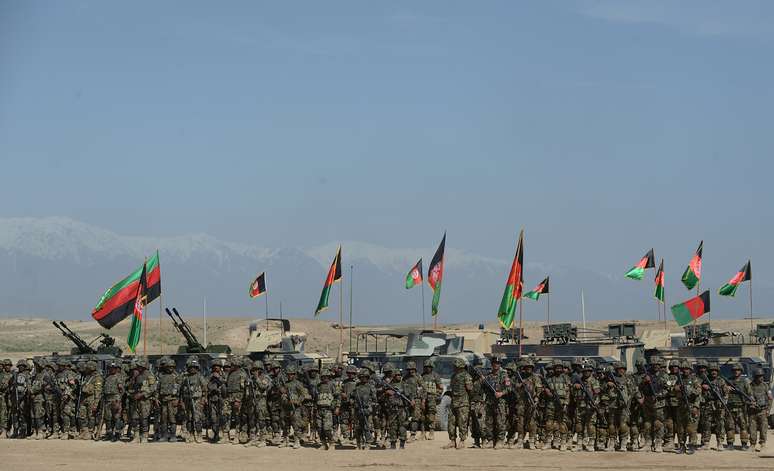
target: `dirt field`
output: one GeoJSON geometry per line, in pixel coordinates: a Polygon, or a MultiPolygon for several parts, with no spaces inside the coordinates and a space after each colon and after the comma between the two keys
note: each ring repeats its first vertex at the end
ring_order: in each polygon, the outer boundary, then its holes
{"type": "MultiPolygon", "coordinates": [[[[168,471],[186,471],[202,469],[225,469],[231,471],[270,469],[274,471],[316,470],[340,468],[351,469],[375,469],[388,468],[412,470],[478,470],[519,468],[561,470],[739,470],[774,470],[774,449],[761,453],[736,451],[719,453],[714,451],[699,452],[691,456],[678,455],[671,453],[601,453],[518,450],[442,450],[443,442],[438,435],[436,441],[420,441],[409,444],[405,452],[386,450],[357,451],[353,449],[330,451],[311,449],[246,448],[242,446],[198,444],[126,444],[96,443],[88,441],[32,441],[0,440],[0,470],[49,471],[53,469],[87,471],[154,469],[168,471]]],[[[770,432],[770,444],[774,437],[770,432]]]]}

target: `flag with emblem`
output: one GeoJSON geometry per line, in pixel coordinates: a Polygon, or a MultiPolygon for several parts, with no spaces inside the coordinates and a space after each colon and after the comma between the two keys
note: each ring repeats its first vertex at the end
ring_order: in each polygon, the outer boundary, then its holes
{"type": "Polygon", "coordinates": [[[431,261],[428,272],[428,284],[433,290],[433,297],[431,307],[432,316],[436,316],[438,313],[443,275],[444,255],[446,234],[445,232],[442,240],[431,261]]]}
{"type": "Polygon", "coordinates": [[[751,280],[751,263],[749,260],[730,280],[719,289],[719,294],[723,296],[728,296],[732,297],[734,296],[739,285],[743,282],[751,280]]]}
{"type": "Polygon", "coordinates": [[[102,296],[93,310],[92,316],[104,329],[110,329],[124,319],[133,314],[140,277],[144,271],[146,275],[146,306],[161,295],[159,254],[157,253],[142,266],[107,290],[102,296]]]}
{"type": "Polygon", "coordinates": [[[516,306],[519,298],[521,298],[523,289],[523,231],[521,229],[515,255],[498,312],[498,318],[500,323],[504,328],[508,329],[512,328],[515,317],[516,306]]]}
{"type": "Polygon", "coordinates": [[[687,325],[704,315],[705,313],[710,312],[710,295],[708,290],[699,295],[682,303],[672,306],[671,310],[675,320],[681,327],[687,325]]]}
{"type": "Polygon", "coordinates": [[[524,294],[524,297],[534,300],[538,300],[541,294],[549,294],[549,277],[547,277],[542,281],[532,290],[524,294]]]}
{"type": "Polygon", "coordinates": [[[412,268],[408,273],[406,277],[406,282],[405,284],[407,290],[422,283],[423,282],[422,261],[421,257],[419,260],[412,268]]]}
{"type": "Polygon", "coordinates": [[[262,295],[266,292],[265,273],[264,271],[254,279],[250,286],[249,291],[249,295],[252,299],[262,295]]]}
{"type": "Polygon", "coordinates": [[[138,281],[137,290],[133,307],[133,315],[131,325],[127,339],[127,343],[131,351],[135,353],[136,347],[140,340],[142,329],[143,314],[145,306],[147,303],[147,263],[144,265],[138,281]]]}
{"type": "Polygon", "coordinates": [[[331,289],[335,283],[340,281],[342,276],[341,267],[341,245],[339,247],[331,265],[324,283],[324,286],[314,315],[317,316],[323,311],[328,308],[329,297],[331,289]]]}
{"type": "Polygon", "coordinates": [[[628,278],[636,280],[642,280],[646,269],[655,268],[654,252],[651,248],[641,259],[637,264],[628,271],[625,275],[628,278]]]}
{"type": "Polygon", "coordinates": [[[664,260],[662,259],[654,281],[655,281],[655,286],[654,297],[663,304],[664,302],[664,283],[665,279],[664,272],[664,260]]]}
{"type": "Polygon", "coordinates": [[[703,241],[701,241],[694,255],[690,261],[688,266],[682,275],[681,280],[685,287],[689,290],[693,289],[700,281],[701,276],[703,245],[703,241]]]}

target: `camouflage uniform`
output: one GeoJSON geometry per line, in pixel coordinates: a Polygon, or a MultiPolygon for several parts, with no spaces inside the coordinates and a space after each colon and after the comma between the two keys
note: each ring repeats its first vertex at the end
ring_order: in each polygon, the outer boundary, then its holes
{"type": "MultiPolygon", "coordinates": [[[[103,420],[106,425],[106,437],[115,442],[119,439],[124,427],[123,418],[123,403],[122,399],[125,391],[125,382],[118,363],[114,361],[109,364],[109,371],[104,381],[103,388],[103,420]]],[[[97,430],[98,435],[102,430],[97,430]]]]}
{"type": "Polygon", "coordinates": [[[133,432],[133,442],[140,443],[144,442],[149,430],[149,418],[153,401],[157,398],[155,396],[157,388],[155,376],[147,369],[148,365],[146,358],[141,358],[136,361],[132,367],[132,376],[129,381],[127,389],[127,395],[129,398],[129,411],[130,427],[133,432]]]}
{"type": "Polygon", "coordinates": [[[283,444],[280,446],[287,446],[290,434],[290,429],[292,425],[294,438],[293,448],[300,448],[300,435],[304,433],[305,419],[303,416],[303,410],[300,406],[306,401],[311,399],[308,389],[296,377],[298,371],[296,367],[291,365],[287,368],[286,372],[288,377],[282,389],[282,401],[283,409],[282,413],[283,439],[283,444]]]}
{"type": "Polygon", "coordinates": [[[423,366],[422,383],[423,383],[424,397],[422,403],[421,425],[426,439],[433,440],[436,421],[437,405],[440,395],[443,391],[440,376],[433,371],[433,365],[431,360],[426,360],[423,366]]]}
{"type": "Polygon", "coordinates": [[[448,417],[448,424],[447,428],[450,442],[445,448],[464,448],[464,444],[467,437],[468,429],[468,421],[470,413],[469,404],[469,395],[473,388],[473,384],[471,376],[465,369],[466,365],[465,360],[461,358],[456,358],[454,364],[456,372],[452,375],[449,388],[451,392],[451,402],[448,417]],[[459,431],[459,443],[456,443],[457,435],[457,428],[459,431]]]}
{"type": "Polygon", "coordinates": [[[27,439],[40,439],[45,436],[46,420],[46,399],[44,395],[45,377],[49,375],[40,367],[46,363],[42,362],[35,364],[37,373],[32,379],[31,385],[29,389],[30,400],[30,411],[32,432],[34,432],[34,436],[30,435],[27,439]]]}
{"type": "Polygon", "coordinates": [[[732,386],[738,390],[729,392],[728,405],[730,412],[727,416],[726,430],[727,434],[727,448],[732,449],[735,439],[735,431],[738,427],[742,448],[745,450],[749,448],[749,425],[747,412],[748,402],[745,396],[749,397],[753,396],[749,381],[741,376],[742,370],[742,366],[737,363],[732,366],[735,377],[728,381],[729,387],[732,386]]]}
{"type": "Polygon", "coordinates": [[[627,451],[638,451],[640,442],[640,432],[645,433],[643,426],[644,417],[643,408],[643,397],[639,387],[642,382],[645,375],[646,375],[644,358],[638,358],[635,362],[635,372],[626,374],[627,382],[633,388],[632,393],[637,395],[641,400],[630,400],[629,443],[627,447],[627,451]]]}
{"type": "Polygon", "coordinates": [[[56,381],[60,394],[59,411],[62,428],[63,439],[75,438],[76,426],[75,417],[76,419],[76,404],[77,395],[76,391],[78,386],[79,377],[71,368],[70,362],[64,359],[60,359],[57,363],[59,367],[59,373],[57,374],[56,381]]]}
{"type": "Polygon", "coordinates": [[[269,392],[267,399],[267,403],[271,420],[271,426],[274,438],[275,444],[279,444],[284,427],[283,424],[283,392],[286,378],[279,365],[276,361],[269,361],[267,364],[271,373],[270,378],[272,381],[273,386],[269,392]]]}
{"type": "Polygon", "coordinates": [[[701,395],[701,385],[694,375],[690,362],[684,361],[681,364],[681,371],[678,383],[675,387],[676,393],[681,402],[678,411],[677,431],[679,446],[678,453],[693,453],[693,449],[698,445],[697,438],[697,434],[699,419],[701,395]]]}
{"type": "Polygon", "coordinates": [[[226,363],[217,363],[212,365],[212,371],[207,383],[207,415],[209,419],[209,426],[213,432],[212,443],[219,443],[221,438],[220,434],[223,429],[228,426],[228,418],[224,413],[225,409],[224,400],[226,393],[226,380],[225,375],[222,369],[226,363]]]}
{"type": "Polygon", "coordinates": [[[508,409],[507,398],[508,394],[512,392],[512,386],[511,381],[506,372],[500,368],[502,359],[495,356],[492,360],[492,369],[486,377],[487,381],[496,391],[496,397],[491,394],[487,395],[487,406],[486,427],[491,435],[492,443],[494,448],[505,442],[508,423],[508,409]]]}
{"type": "Polygon", "coordinates": [[[590,364],[586,364],[583,369],[583,373],[581,377],[576,379],[573,385],[573,396],[575,404],[575,431],[578,436],[578,444],[574,445],[574,450],[578,450],[581,447],[587,450],[591,450],[593,446],[593,441],[596,436],[596,424],[597,420],[595,406],[597,405],[600,388],[598,381],[592,374],[593,368],[590,364]]]}
{"type": "Polygon", "coordinates": [[[271,418],[269,412],[267,399],[273,385],[271,380],[264,372],[264,367],[263,363],[259,361],[255,361],[251,368],[252,396],[250,402],[251,406],[250,413],[251,420],[250,437],[250,444],[257,447],[262,447],[271,436],[271,418]]]}
{"type": "Polygon", "coordinates": [[[320,374],[321,381],[317,387],[316,401],[315,405],[316,417],[316,426],[323,448],[327,451],[333,439],[333,416],[338,413],[340,402],[340,397],[337,393],[336,386],[331,380],[332,373],[324,368],[320,374]]]}
{"type": "MultiPolygon", "coordinates": [[[[642,383],[639,386],[644,398],[643,411],[644,416],[643,427],[643,434],[648,438],[652,439],[652,445],[654,452],[661,452],[663,443],[664,435],[665,408],[666,404],[668,375],[660,369],[663,365],[663,360],[657,357],[652,365],[653,371],[643,377],[642,383]]],[[[651,446],[649,442],[645,445],[651,446]]]]}
{"type": "Polygon", "coordinates": [[[239,444],[239,432],[242,427],[242,404],[244,400],[248,379],[246,374],[241,367],[241,362],[237,357],[231,360],[231,367],[226,379],[226,396],[223,405],[223,410],[222,414],[226,421],[229,427],[228,434],[229,439],[232,444],[239,444]]]}
{"type": "Polygon", "coordinates": [[[357,418],[355,408],[355,402],[351,397],[358,383],[357,378],[357,367],[353,365],[349,365],[346,370],[347,377],[341,382],[341,402],[339,420],[341,427],[341,431],[346,440],[354,440],[355,425],[357,418]]]}
{"type": "Polygon", "coordinates": [[[487,433],[486,424],[486,393],[484,388],[486,388],[480,375],[476,374],[472,379],[472,388],[469,394],[470,406],[470,416],[469,420],[471,436],[474,440],[474,448],[482,447],[486,441],[491,440],[487,433]]]}
{"type": "Polygon", "coordinates": [[[539,400],[539,393],[542,388],[542,381],[537,375],[533,374],[533,370],[534,366],[530,360],[523,358],[518,361],[518,374],[512,377],[513,382],[513,392],[516,397],[517,409],[516,421],[517,421],[516,429],[519,435],[517,442],[523,441],[526,448],[530,448],[537,445],[538,439],[538,416],[540,407],[539,400]]]}
{"type": "Polygon", "coordinates": [[[395,450],[397,441],[400,440],[400,448],[404,449],[407,436],[406,427],[410,405],[405,402],[396,391],[405,395],[404,388],[400,371],[387,363],[383,368],[385,383],[382,393],[382,397],[383,409],[385,417],[385,433],[390,442],[390,448],[395,450]]]}
{"type": "Polygon", "coordinates": [[[180,391],[179,379],[175,371],[175,363],[170,357],[163,357],[158,361],[159,371],[157,386],[157,391],[159,403],[158,416],[156,419],[158,429],[155,429],[156,441],[176,441],[176,433],[178,402],[180,391]]]}
{"type": "Polygon", "coordinates": [[[667,380],[666,384],[667,394],[665,411],[664,434],[664,440],[663,442],[665,451],[674,449],[674,436],[676,432],[676,425],[680,408],[685,406],[681,403],[676,391],[675,386],[678,380],[680,362],[674,359],[669,361],[669,370],[667,374],[667,380]]]}
{"type": "Polygon", "coordinates": [[[316,415],[317,417],[315,399],[317,395],[317,389],[320,383],[319,368],[316,364],[312,364],[305,369],[306,375],[303,382],[309,391],[309,400],[303,401],[299,409],[303,420],[303,433],[305,440],[309,440],[308,430],[311,436],[315,441],[318,434],[316,415]]]}
{"type": "Polygon", "coordinates": [[[556,361],[552,364],[552,374],[545,378],[545,383],[543,390],[543,394],[545,397],[545,424],[546,436],[545,443],[549,444],[554,448],[558,448],[563,451],[566,449],[569,436],[567,410],[570,401],[571,393],[571,384],[569,378],[564,374],[562,362],[556,361]]]}
{"type": "MultiPolygon", "coordinates": [[[[614,442],[618,442],[618,449],[623,450],[630,449],[627,443],[631,433],[630,429],[632,405],[633,402],[639,405],[644,401],[635,381],[632,377],[626,374],[626,368],[624,364],[616,361],[613,365],[615,371],[615,375],[608,375],[606,385],[611,394],[611,403],[608,412],[608,437],[614,442]]],[[[608,444],[609,450],[612,444],[608,444]]]]}
{"type": "Polygon", "coordinates": [[[402,381],[405,395],[415,403],[411,408],[410,415],[410,422],[407,424],[410,431],[410,437],[412,441],[416,439],[416,433],[419,428],[419,422],[422,416],[422,405],[425,395],[422,379],[416,374],[416,366],[414,361],[409,361],[406,365],[407,374],[402,381]]]}
{"type": "Polygon", "coordinates": [[[33,377],[25,360],[18,360],[16,365],[17,371],[12,380],[11,391],[8,392],[12,402],[14,421],[13,425],[14,431],[15,438],[26,438],[30,432],[26,418],[27,412],[31,406],[30,399],[30,389],[32,385],[33,377]]]}
{"type": "Polygon", "coordinates": [[[595,397],[597,406],[596,415],[596,428],[597,434],[594,446],[594,450],[598,451],[607,450],[609,446],[609,415],[616,399],[617,392],[612,388],[609,388],[607,384],[607,374],[612,372],[611,366],[600,366],[595,369],[595,377],[600,389],[599,394],[595,397]]]}
{"type": "Polygon", "coordinates": [[[84,376],[81,384],[79,410],[77,411],[78,421],[80,424],[80,439],[88,439],[97,435],[96,420],[102,394],[103,386],[103,377],[97,370],[97,364],[93,361],[88,361],[84,367],[84,376]]]}
{"type": "MultiPolygon", "coordinates": [[[[202,440],[202,433],[205,420],[205,400],[207,393],[209,383],[200,372],[200,366],[198,360],[194,357],[189,357],[186,363],[186,372],[178,378],[179,390],[179,396],[182,403],[181,405],[184,412],[185,421],[182,428],[184,439],[188,442],[194,441],[199,444],[202,440]]],[[[169,441],[173,441],[174,437],[168,437],[169,441]]]]}
{"type": "Polygon", "coordinates": [[[722,450],[725,444],[726,407],[727,395],[725,383],[719,376],[719,368],[717,364],[713,364],[710,368],[710,372],[707,376],[707,370],[708,366],[706,362],[700,360],[698,364],[699,374],[698,378],[702,391],[700,405],[700,417],[699,428],[702,438],[702,447],[708,449],[712,433],[716,434],[717,449],[722,450]]]}
{"type": "Polygon", "coordinates": [[[10,418],[10,407],[11,405],[9,395],[11,388],[11,382],[13,378],[11,371],[12,363],[10,359],[5,359],[0,362],[0,438],[7,438],[11,429],[10,418]]]}
{"type": "Polygon", "coordinates": [[[757,367],[753,372],[754,379],[750,386],[752,399],[755,402],[749,406],[750,422],[751,441],[755,446],[755,451],[760,451],[765,448],[768,425],[768,412],[770,409],[772,401],[772,395],[770,385],[763,380],[764,371],[757,367]]]}
{"type": "Polygon", "coordinates": [[[354,434],[358,449],[366,449],[371,441],[375,438],[371,418],[374,407],[377,401],[377,393],[376,389],[370,380],[371,372],[364,368],[358,372],[359,381],[350,394],[353,412],[354,434]]]}

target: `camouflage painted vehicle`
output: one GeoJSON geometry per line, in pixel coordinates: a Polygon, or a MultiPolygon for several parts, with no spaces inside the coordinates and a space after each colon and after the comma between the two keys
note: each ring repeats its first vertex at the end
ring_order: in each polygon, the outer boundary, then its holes
{"type": "Polygon", "coordinates": [[[246,352],[251,359],[264,361],[271,360],[280,362],[284,366],[292,365],[303,366],[314,364],[323,364],[332,363],[333,359],[326,355],[318,353],[310,354],[305,353],[304,349],[307,336],[304,332],[291,332],[290,320],[286,319],[269,318],[260,321],[256,321],[250,324],[246,352]]]}

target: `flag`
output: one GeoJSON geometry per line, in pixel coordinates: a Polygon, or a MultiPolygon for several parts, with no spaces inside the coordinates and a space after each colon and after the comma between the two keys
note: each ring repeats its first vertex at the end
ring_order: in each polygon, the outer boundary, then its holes
{"type": "Polygon", "coordinates": [[[654,281],[655,281],[655,288],[654,297],[662,303],[664,303],[664,283],[665,279],[664,272],[664,263],[663,259],[662,259],[654,281]]]}
{"type": "Polygon", "coordinates": [[[410,289],[417,285],[422,284],[423,280],[422,259],[420,258],[419,260],[412,268],[408,273],[406,277],[406,289],[410,289]]]}
{"type": "Polygon", "coordinates": [[[671,310],[676,322],[682,327],[690,323],[694,320],[699,318],[706,313],[710,311],[710,297],[708,289],[700,295],[690,299],[680,304],[675,305],[671,307],[671,310]]]}
{"type": "Polygon", "coordinates": [[[518,299],[521,297],[523,289],[523,230],[521,230],[514,259],[512,265],[498,312],[498,316],[501,326],[509,330],[512,327],[515,316],[515,310],[518,299]]]}
{"type": "Polygon", "coordinates": [[[702,259],[703,245],[703,241],[701,241],[697,249],[695,254],[690,261],[688,266],[684,272],[681,279],[682,282],[689,291],[697,285],[701,278],[702,259]]]}
{"type": "Polygon", "coordinates": [[[546,277],[542,282],[537,285],[534,289],[526,293],[525,293],[523,297],[532,299],[533,300],[538,300],[541,294],[549,294],[549,277],[546,277]]]}
{"type": "Polygon", "coordinates": [[[441,288],[443,276],[444,255],[446,235],[445,232],[442,240],[431,261],[428,272],[428,284],[433,290],[433,295],[431,311],[433,316],[438,315],[438,307],[440,299],[441,288]]]}
{"type": "Polygon", "coordinates": [[[737,288],[742,282],[751,280],[751,263],[749,260],[739,271],[737,274],[719,289],[719,294],[723,296],[735,296],[737,288]]]}
{"type": "Polygon", "coordinates": [[[147,302],[147,264],[144,264],[141,274],[139,278],[133,308],[133,313],[131,326],[127,338],[127,343],[131,351],[135,353],[136,347],[139,342],[141,336],[144,306],[147,302]]]}
{"type": "Polygon", "coordinates": [[[140,277],[143,271],[146,270],[146,306],[161,295],[159,253],[154,254],[145,264],[107,290],[102,296],[93,310],[92,316],[104,329],[109,329],[133,313],[140,277]]]}
{"type": "Polygon", "coordinates": [[[265,272],[263,272],[255,278],[255,279],[251,284],[249,288],[249,295],[252,299],[263,295],[266,291],[265,276],[265,272]]]}
{"type": "Polygon", "coordinates": [[[336,282],[340,281],[342,276],[341,269],[341,247],[340,245],[328,272],[322,292],[315,313],[315,317],[321,312],[328,308],[328,302],[331,289],[336,282]]]}
{"type": "Polygon", "coordinates": [[[645,270],[651,268],[655,268],[654,252],[653,249],[650,249],[635,266],[628,271],[625,275],[628,278],[636,280],[643,280],[645,270]]]}

